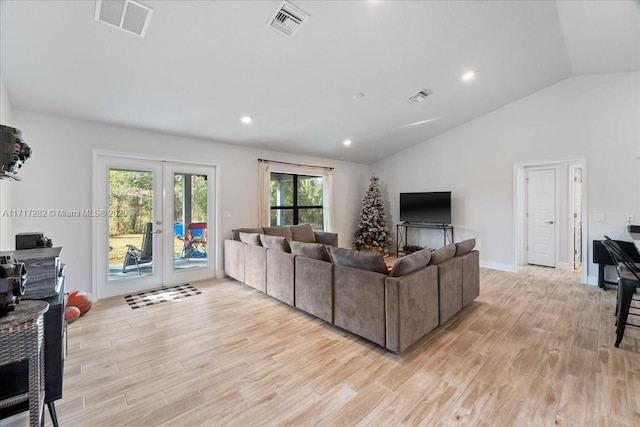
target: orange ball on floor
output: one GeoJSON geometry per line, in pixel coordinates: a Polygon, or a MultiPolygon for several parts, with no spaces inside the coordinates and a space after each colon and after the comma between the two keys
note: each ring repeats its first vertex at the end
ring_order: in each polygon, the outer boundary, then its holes
{"type": "Polygon", "coordinates": [[[74,291],[69,294],[67,301],[67,307],[72,307],[70,306],[77,307],[80,311],[80,315],[83,315],[91,309],[92,305],[91,299],[87,293],[79,291],[74,291]]]}

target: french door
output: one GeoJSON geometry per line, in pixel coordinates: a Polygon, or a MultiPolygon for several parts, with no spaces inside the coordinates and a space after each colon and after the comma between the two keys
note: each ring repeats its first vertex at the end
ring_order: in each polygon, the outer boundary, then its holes
{"type": "Polygon", "coordinates": [[[215,167],[191,164],[96,154],[94,166],[94,200],[93,204],[94,236],[94,289],[99,299],[215,277],[215,167]]]}

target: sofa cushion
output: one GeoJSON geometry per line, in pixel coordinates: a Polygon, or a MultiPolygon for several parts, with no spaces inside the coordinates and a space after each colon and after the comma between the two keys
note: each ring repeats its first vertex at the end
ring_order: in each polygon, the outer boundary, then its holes
{"type": "Polygon", "coordinates": [[[456,249],[455,256],[459,256],[464,255],[470,252],[475,247],[476,243],[475,237],[474,239],[470,239],[454,244],[456,245],[456,249]]]}
{"type": "Polygon", "coordinates": [[[329,247],[332,259],[334,264],[349,267],[381,273],[386,275],[388,272],[383,256],[380,254],[375,254],[365,253],[350,249],[343,248],[329,247]]]}
{"type": "Polygon", "coordinates": [[[435,251],[431,254],[431,259],[429,263],[431,265],[436,265],[454,257],[456,253],[456,248],[455,244],[450,244],[439,249],[435,251]]]}
{"type": "Polygon", "coordinates": [[[331,246],[338,247],[338,234],[336,233],[330,232],[314,231],[315,239],[315,243],[321,243],[327,246],[331,246]]]}
{"type": "Polygon", "coordinates": [[[252,245],[261,246],[262,246],[261,242],[260,235],[259,233],[253,233],[239,232],[239,237],[241,242],[252,245]]]}
{"type": "Polygon", "coordinates": [[[263,228],[263,234],[271,236],[280,236],[284,237],[289,241],[293,240],[292,235],[291,229],[287,226],[288,227],[267,227],[263,228]]]}
{"type": "Polygon", "coordinates": [[[432,256],[430,249],[426,248],[419,251],[414,252],[411,254],[398,259],[394,264],[392,269],[389,274],[392,277],[399,277],[416,271],[427,266],[432,256]]]}
{"type": "Polygon", "coordinates": [[[289,226],[292,234],[292,240],[302,242],[313,243],[317,242],[315,236],[313,229],[310,224],[301,224],[297,225],[289,226]]]}
{"type": "Polygon", "coordinates": [[[239,233],[241,232],[250,233],[263,233],[263,229],[261,228],[240,228],[238,229],[232,230],[232,239],[238,241],[240,241],[239,233]]]}
{"type": "Polygon", "coordinates": [[[263,234],[259,234],[262,245],[263,246],[268,249],[272,249],[281,251],[286,252],[291,252],[291,249],[289,243],[285,237],[279,236],[272,236],[263,234]]]}
{"type": "Polygon", "coordinates": [[[315,259],[328,262],[331,262],[331,258],[327,249],[324,245],[316,243],[309,243],[301,242],[294,240],[290,242],[291,249],[291,253],[294,255],[315,259]]]}

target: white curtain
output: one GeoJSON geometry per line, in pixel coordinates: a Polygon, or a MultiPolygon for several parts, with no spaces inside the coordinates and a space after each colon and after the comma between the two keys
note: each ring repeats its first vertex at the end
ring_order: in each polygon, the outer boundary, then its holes
{"type": "Polygon", "coordinates": [[[323,221],[324,231],[332,231],[333,223],[333,217],[332,219],[333,211],[333,194],[332,189],[333,173],[333,169],[324,169],[323,176],[323,221]]]}
{"type": "Polygon", "coordinates": [[[269,163],[265,162],[259,162],[259,185],[258,189],[259,223],[259,227],[270,227],[270,177],[271,169],[269,163]]]}

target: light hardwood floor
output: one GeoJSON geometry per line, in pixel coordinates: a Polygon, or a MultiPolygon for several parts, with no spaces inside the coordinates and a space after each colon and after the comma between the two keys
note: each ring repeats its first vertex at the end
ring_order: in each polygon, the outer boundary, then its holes
{"type": "Polygon", "coordinates": [[[69,326],[69,352],[65,367],[64,398],[56,404],[61,426],[302,425],[475,425],[488,426],[599,425],[640,426],[640,330],[629,327],[620,349],[613,348],[615,292],[579,284],[579,274],[553,269],[529,267],[517,274],[481,269],[481,295],[474,303],[401,355],[392,354],[375,345],[307,315],[231,279],[195,284],[204,294],[132,311],[121,297],[95,304],[91,312],[69,326]]]}

